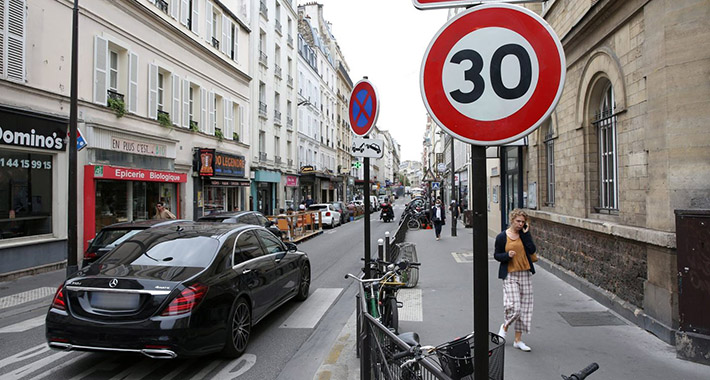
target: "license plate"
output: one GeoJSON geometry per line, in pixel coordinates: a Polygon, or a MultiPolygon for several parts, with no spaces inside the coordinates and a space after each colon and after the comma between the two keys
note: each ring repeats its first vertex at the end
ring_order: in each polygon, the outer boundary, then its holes
{"type": "Polygon", "coordinates": [[[92,292],[90,296],[90,303],[92,307],[98,309],[115,311],[124,310],[135,310],[139,307],[140,295],[138,294],[118,293],[100,292],[92,292]]]}

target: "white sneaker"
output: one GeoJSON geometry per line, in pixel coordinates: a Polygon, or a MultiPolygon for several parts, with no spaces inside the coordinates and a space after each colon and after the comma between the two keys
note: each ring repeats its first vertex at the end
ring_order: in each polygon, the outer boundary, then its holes
{"type": "Polygon", "coordinates": [[[505,339],[506,335],[506,332],[504,328],[504,324],[505,323],[501,324],[498,334],[500,336],[505,339]]]}
{"type": "Polygon", "coordinates": [[[524,341],[520,341],[518,342],[514,342],[513,345],[514,348],[517,348],[525,352],[530,352],[531,350],[532,349],[523,342],[524,341]]]}

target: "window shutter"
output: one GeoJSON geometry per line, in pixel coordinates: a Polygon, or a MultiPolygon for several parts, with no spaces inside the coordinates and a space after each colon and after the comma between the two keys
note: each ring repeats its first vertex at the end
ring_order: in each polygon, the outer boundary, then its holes
{"type": "Polygon", "coordinates": [[[229,55],[231,51],[231,22],[228,17],[222,14],[222,26],[221,47],[221,51],[225,54],[229,55]]]}
{"type": "Polygon", "coordinates": [[[8,9],[6,37],[7,44],[6,48],[5,57],[7,61],[7,78],[11,80],[20,81],[25,81],[25,53],[24,49],[25,43],[25,34],[26,6],[24,0],[9,0],[8,9]]]}
{"type": "Polygon", "coordinates": [[[157,103],[158,99],[158,69],[157,65],[153,64],[149,64],[149,77],[148,81],[149,85],[148,108],[148,117],[152,119],[157,119],[157,111],[158,107],[157,103]]]}
{"type": "Polygon", "coordinates": [[[169,0],[170,2],[169,10],[170,14],[171,17],[177,20],[178,19],[179,3],[180,0],[169,0]]]}
{"type": "Polygon", "coordinates": [[[227,139],[232,140],[233,138],[232,113],[232,104],[231,100],[225,99],[223,97],[224,120],[223,133],[227,139]]]}
{"type": "Polygon", "coordinates": [[[212,17],[213,12],[213,8],[212,4],[208,1],[206,1],[206,5],[205,9],[206,9],[205,15],[206,25],[206,39],[209,45],[212,43],[213,34],[212,17]]]}
{"type": "Polygon", "coordinates": [[[209,119],[208,121],[207,103],[208,99],[207,95],[207,91],[204,89],[200,89],[200,95],[201,115],[200,122],[199,120],[200,126],[200,131],[207,133],[208,129],[209,119]]]}
{"type": "Polygon", "coordinates": [[[5,69],[5,58],[6,54],[5,49],[5,6],[4,2],[0,2],[0,78],[4,78],[6,76],[5,69]]]}
{"type": "Polygon", "coordinates": [[[95,36],[94,53],[94,102],[98,104],[105,105],[107,104],[107,99],[108,77],[107,73],[108,57],[108,44],[107,40],[98,36],[95,36]]]}
{"type": "Polygon", "coordinates": [[[214,136],[215,130],[214,126],[216,121],[215,98],[215,93],[211,90],[208,95],[209,123],[207,129],[207,133],[214,136]]]}
{"type": "Polygon", "coordinates": [[[182,126],[185,128],[190,128],[190,101],[189,97],[190,83],[188,79],[183,79],[182,96],[183,103],[182,116],[182,126]]]}
{"type": "Polygon", "coordinates": [[[199,14],[199,10],[198,1],[200,0],[191,0],[193,1],[192,6],[191,27],[192,32],[196,34],[198,34],[199,14]]]}
{"type": "Polygon", "coordinates": [[[234,55],[233,59],[236,63],[237,62],[239,61],[238,56],[238,50],[239,30],[239,26],[236,24],[234,24],[234,35],[232,43],[233,43],[233,47],[234,55]]]}
{"type": "Polygon", "coordinates": [[[240,105],[239,109],[240,109],[239,115],[240,119],[240,140],[248,144],[250,140],[249,115],[249,107],[240,105]]]}
{"type": "Polygon", "coordinates": [[[172,122],[174,125],[181,126],[180,99],[180,78],[177,74],[172,74],[172,95],[173,99],[171,108],[172,122]]]}
{"type": "Polygon", "coordinates": [[[128,111],[131,113],[137,113],[138,82],[138,55],[132,52],[129,52],[129,72],[128,95],[128,111]]]}
{"type": "Polygon", "coordinates": [[[180,20],[181,24],[187,26],[187,21],[190,15],[188,14],[189,12],[189,0],[180,0],[180,20]]]}

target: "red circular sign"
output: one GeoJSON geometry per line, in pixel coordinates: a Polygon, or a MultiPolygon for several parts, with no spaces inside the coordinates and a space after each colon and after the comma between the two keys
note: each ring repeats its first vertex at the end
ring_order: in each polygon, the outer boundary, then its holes
{"type": "Polygon", "coordinates": [[[504,4],[478,6],[460,14],[447,22],[435,36],[426,50],[422,64],[420,86],[423,101],[430,115],[441,127],[460,140],[478,145],[499,145],[517,140],[532,132],[552,113],[562,93],[565,75],[565,58],[561,43],[552,29],[538,14],[519,6],[504,4]]]}
{"type": "Polygon", "coordinates": [[[378,115],[379,107],[379,99],[375,88],[367,79],[363,79],[355,85],[351,94],[349,104],[349,116],[351,128],[356,135],[365,136],[375,124],[378,115]]]}

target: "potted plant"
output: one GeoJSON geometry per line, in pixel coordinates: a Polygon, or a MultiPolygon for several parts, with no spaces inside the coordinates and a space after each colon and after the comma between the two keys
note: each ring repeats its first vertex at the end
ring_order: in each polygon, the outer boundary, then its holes
{"type": "Polygon", "coordinates": [[[221,130],[222,129],[215,129],[215,135],[221,142],[224,138],[224,136],[221,130]]]}
{"type": "Polygon", "coordinates": [[[233,134],[233,140],[237,142],[239,142],[239,134],[235,132],[233,134]]]}
{"type": "Polygon", "coordinates": [[[164,112],[160,112],[158,113],[158,117],[157,119],[161,125],[167,128],[171,128],[172,124],[169,113],[164,112]]]}
{"type": "Polygon", "coordinates": [[[125,102],[121,99],[116,98],[112,98],[108,97],[107,103],[108,107],[112,109],[116,114],[118,118],[119,118],[125,115],[125,102]]]}
{"type": "Polygon", "coordinates": [[[190,120],[190,130],[194,132],[199,132],[199,128],[197,122],[190,120]]]}

